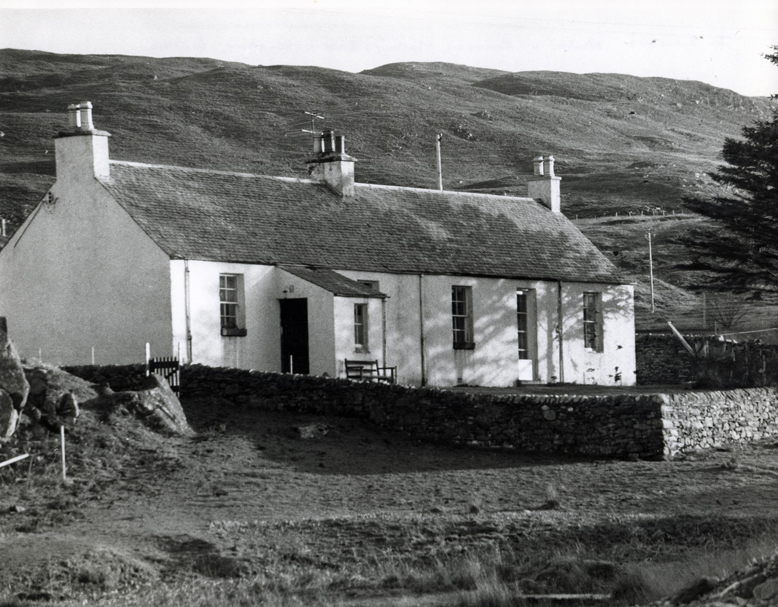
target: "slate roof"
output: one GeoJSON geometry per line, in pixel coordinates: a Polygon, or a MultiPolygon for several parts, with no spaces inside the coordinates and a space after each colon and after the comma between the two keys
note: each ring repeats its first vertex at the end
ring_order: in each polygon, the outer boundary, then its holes
{"type": "Polygon", "coordinates": [[[384,298],[388,297],[387,295],[329,269],[320,269],[286,266],[278,266],[283,270],[304,280],[320,287],[328,291],[336,296],[347,297],[376,298],[384,298]]]}
{"type": "Polygon", "coordinates": [[[357,184],[353,198],[341,198],[324,185],[308,180],[111,161],[111,177],[100,181],[137,223],[172,259],[204,260],[395,273],[413,273],[617,283],[628,283],[604,255],[562,214],[552,212],[533,199],[467,193],[357,184]]]}

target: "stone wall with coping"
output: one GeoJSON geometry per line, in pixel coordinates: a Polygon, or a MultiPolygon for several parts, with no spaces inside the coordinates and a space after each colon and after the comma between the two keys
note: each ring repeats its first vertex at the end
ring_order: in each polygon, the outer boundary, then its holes
{"type": "MultiPolygon", "coordinates": [[[[770,388],[704,392],[688,391],[660,394],[613,392],[599,395],[561,394],[549,395],[503,394],[400,386],[303,375],[288,375],[194,365],[181,368],[182,397],[215,397],[234,406],[318,414],[326,417],[351,416],[367,419],[381,427],[404,432],[420,440],[449,444],[512,449],[524,452],[568,454],[603,457],[656,459],[680,452],[778,435],[778,390],[770,388]]],[[[94,383],[109,383],[114,390],[135,389],[145,374],[144,365],[96,367],[69,367],[64,369],[94,383]]]]}

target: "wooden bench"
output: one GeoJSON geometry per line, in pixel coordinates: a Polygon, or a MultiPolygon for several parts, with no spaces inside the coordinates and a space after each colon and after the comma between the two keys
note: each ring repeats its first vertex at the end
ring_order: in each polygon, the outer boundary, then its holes
{"type": "Polygon", "coordinates": [[[388,383],[396,383],[397,367],[380,367],[377,360],[353,360],[345,359],[345,366],[346,378],[359,381],[376,381],[388,383]]]}

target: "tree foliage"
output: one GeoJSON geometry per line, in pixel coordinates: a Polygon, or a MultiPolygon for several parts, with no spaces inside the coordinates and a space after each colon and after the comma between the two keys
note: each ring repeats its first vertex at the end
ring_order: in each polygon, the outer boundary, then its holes
{"type": "MultiPolygon", "coordinates": [[[[766,291],[778,291],[778,109],[773,108],[771,119],[758,121],[742,129],[742,139],[725,139],[721,155],[727,164],[719,167],[710,177],[722,187],[722,194],[706,199],[685,199],[686,205],[697,213],[716,221],[722,229],[713,236],[700,241],[700,234],[693,234],[685,241],[695,254],[694,262],[684,266],[688,269],[702,270],[715,276],[715,281],[733,288],[755,292],[766,291]]],[[[778,46],[774,46],[774,53],[764,56],[778,66],[778,46]]]]}

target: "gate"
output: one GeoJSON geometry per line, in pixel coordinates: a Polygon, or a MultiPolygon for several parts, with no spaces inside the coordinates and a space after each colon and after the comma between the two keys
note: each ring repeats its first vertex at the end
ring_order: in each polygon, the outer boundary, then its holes
{"type": "Polygon", "coordinates": [[[149,344],[147,344],[146,351],[146,375],[153,373],[165,379],[178,398],[180,395],[180,364],[178,358],[172,356],[168,357],[163,357],[151,358],[149,344]]]}

